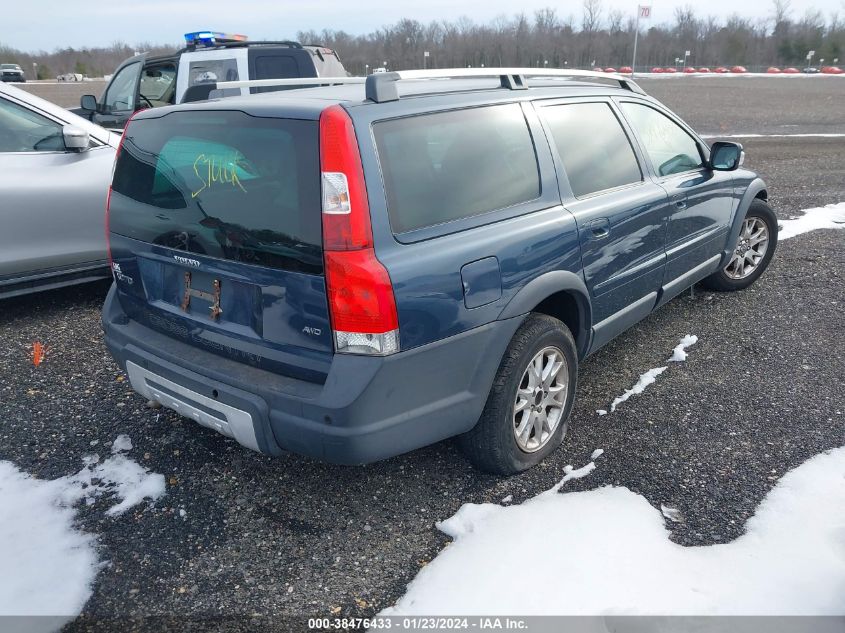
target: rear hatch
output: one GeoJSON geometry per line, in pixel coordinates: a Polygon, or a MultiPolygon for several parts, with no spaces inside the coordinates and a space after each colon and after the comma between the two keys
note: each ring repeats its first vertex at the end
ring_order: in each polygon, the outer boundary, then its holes
{"type": "Polygon", "coordinates": [[[228,358],[296,378],[319,382],[324,381],[334,352],[327,304],[322,252],[319,134],[318,121],[250,116],[240,111],[184,110],[134,119],[127,128],[115,170],[109,208],[111,251],[119,300],[128,317],[168,336],[228,358]]]}

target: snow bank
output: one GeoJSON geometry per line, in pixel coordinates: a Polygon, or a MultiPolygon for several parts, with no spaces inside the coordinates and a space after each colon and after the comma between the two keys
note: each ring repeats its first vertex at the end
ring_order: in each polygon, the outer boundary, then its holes
{"type": "Polygon", "coordinates": [[[146,499],[155,500],[165,493],[164,475],[151,473],[122,454],[132,447],[128,436],[118,436],[113,445],[113,455],[101,463],[96,455],[83,458],[84,466],[78,473],[53,480],[39,480],[21,471],[10,462],[0,461],[0,616],[16,615],[63,616],[57,619],[26,620],[37,630],[55,630],[80,613],[91,592],[91,586],[100,566],[96,550],[96,538],[77,529],[75,504],[83,500],[90,505],[100,496],[113,493],[120,501],[106,511],[107,515],[117,515],[146,499]]]}
{"type": "Polygon", "coordinates": [[[642,497],[623,487],[604,487],[593,491],[561,494],[544,493],[517,506],[465,504],[453,517],[437,525],[455,541],[419,572],[402,599],[382,615],[565,614],[590,615],[664,614],[695,615],[812,615],[845,614],[845,447],[814,457],[786,475],[767,496],[746,526],[748,532],[731,543],[687,548],[669,541],[664,517],[642,497]]]}
{"type": "Polygon", "coordinates": [[[810,231],[821,229],[845,229],[845,202],[836,204],[827,205],[823,207],[807,209],[803,211],[801,216],[794,219],[779,222],[781,227],[778,233],[778,240],[782,241],[810,231]]]}

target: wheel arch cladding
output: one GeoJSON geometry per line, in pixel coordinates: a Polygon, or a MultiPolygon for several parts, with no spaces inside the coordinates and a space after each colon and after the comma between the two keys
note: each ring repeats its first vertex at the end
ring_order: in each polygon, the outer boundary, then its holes
{"type": "Polygon", "coordinates": [[[760,178],[756,176],[750,183],[740,199],[735,212],[719,266],[723,267],[729,260],[733,247],[737,240],[742,222],[748,209],[755,199],[768,203],[768,193],[766,183],[760,178]]]}
{"type": "Polygon", "coordinates": [[[592,313],[589,294],[582,278],[570,271],[551,271],[536,278],[527,284],[511,299],[498,318],[504,319],[533,312],[539,312],[558,319],[567,325],[575,339],[579,357],[584,358],[589,346],[592,323],[592,313]]]}

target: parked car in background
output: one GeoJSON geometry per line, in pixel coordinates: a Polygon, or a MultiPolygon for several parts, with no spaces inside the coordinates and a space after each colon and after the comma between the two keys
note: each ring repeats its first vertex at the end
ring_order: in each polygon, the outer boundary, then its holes
{"type": "Polygon", "coordinates": [[[75,115],[65,109],[11,86],[0,84],[0,229],[0,298],[108,277],[104,231],[104,211],[114,158],[120,137],[75,115]]]}
{"type": "Polygon", "coordinates": [[[128,124],[115,169],[109,208],[110,251],[117,277],[102,310],[106,344],[139,393],[257,450],[273,455],[288,450],[343,464],[372,462],[455,436],[475,466],[498,473],[514,473],[533,466],[558,447],[566,432],[581,360],[699,280],[718,290],[742,290],[761,276],[776,249],[777,223],[762,179],[742,167],[742,146],[728,142],[706,143],[671,111],[620,75],[526,68],[399,71],[346,79],[349,84],[142,111],[128,124]]]}
{"type": "Polygon", "coordinates": [[[80,82],[88,78],[80,73],[65,73],[57,76],[57,81],[62,82],[80,82]]]}
{"type": "Polygon", "coordinates": [[[8,63],[0,64],[0,79],[4,82],[18,82],[22,83],[26,82],[25,74],[22,68],[18,64],[8,63]]]}
{"type": "Polygon", "coordinates": [[[216,82],[252,79],[306,78],[348,76],[335,51],[319,45],[305,45],[291,41],[249,41],[245,36],[210,32],[186,33],[186,47],[172,55],[156,56],[141,54],[128,59],[115,71],[99,101],[94,95],[84,95],[75,113],[109,129],[122,129],[136,110],[209,99],[211,95],[223,96],[240,95],[284,89],[279,87],[232,88],[217,92],[216,82]]]}

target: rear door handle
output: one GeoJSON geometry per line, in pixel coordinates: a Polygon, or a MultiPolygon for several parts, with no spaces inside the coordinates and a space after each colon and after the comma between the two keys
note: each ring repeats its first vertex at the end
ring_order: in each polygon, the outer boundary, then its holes
{"type": "Polygon", "coordinates": [[[593,239],[604,239],[609,235],[610,229],[609,220],[603,217],[602,219],[594,220],[589,223],[590,237],[593,239]]]}

